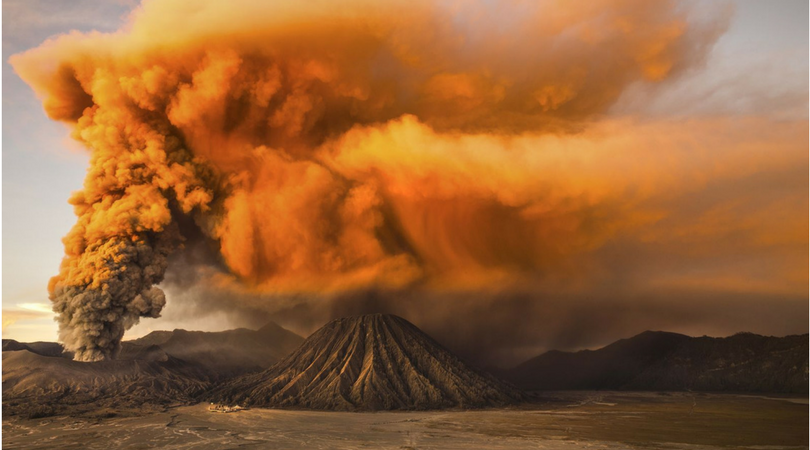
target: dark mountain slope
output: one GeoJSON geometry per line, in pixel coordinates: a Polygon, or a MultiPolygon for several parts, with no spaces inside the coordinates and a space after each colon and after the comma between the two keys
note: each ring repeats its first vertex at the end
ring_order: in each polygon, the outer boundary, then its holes
{"type": "Polygon", "coordinates": [[[392,315],[374,314],[332,321],[309,337],[298,349],[274,366],[263,372],[238,378],[227,384],[212,396],[213,400],[252,405],[337,410],[433,409],[437,408],[502,406],[521,401],[523,394],[489,376],[476,372],[406,320],[392,315]]]}
{"type": "Polygon", "coordinates": [[[153,332],[141,338],[129,342],[134,344],[149,345],[157,344],[170,355],[205,368],[221,378],[225,378],[266,369],[294,350],[304,339],[300,336],[272,322],[257,330],[239,329],[216,332],[188,331],[179,329],[170,332],[166,331],[153,332]]]}
{"type": "Polygon", "coordinates": [[[28,347],[24,344],[12,339],[2,339],[2,351],[11,351],[28,350],[28,347]]]}
{"type": "Polygon", "coordinates": [[[176,330],[172,331],[164,330],[159,330],[157,331],[153,331],[146,335],[140,338],[134,339],[129,341],[125,341],[147,346],[156,345],[160,346],[170,339],[174,334],[176,330]]]}
{"type": "Polygon", "coordinates": [[[10,351],[27,350],[33,353],[44,356],[63,356],[63,348],[60,344],[52,342],[43,342],[21,343],[15,340],[9,339],[3,339],[2,343],[3,343],[2,351],[10,351]]]}
{"type": "Polygon", "coordinates": [[[629,339],[620,340],[601,349],[593,351],[587,350],[574,353],[558,351],[551,351],[527,361],[503,374],[505,378],[519,386],[529,389],[548,390],[581,389],[599,389],[603,386],[621,386],[629,382],[654,361],[665,358],[684,342],[688,340],[688,336],[673,333],[648,331],[629,339]]]}
{"type": "Polygon", "coordinates": [[[691,337],[672,333],[646,332],[629,339],[624,339],[598,350],[572,353],[555,351],[545,353],[502,373],[503,377],[519,386],[529,390],[605,389],[731,391],[806,393],[808,376],[808,336],[768,337],[747,333],[738,334],[727,338],[691,337]]]}
{"type": "Polygon", "coordinates": [[[97,362],[79,362],[63,357],[44,356],[25,350],[3,352],[3,368],[2,381],[4,414],[33,417],[64,413],[71,414],[94,413],[111,407],[117,410],[160,408],[168,405],[192,402],[210,386],[206,373],[194,366],[172,357],[155,346],[142,349],[134,354],[132,359],[97,362]]]}
{"type": "Polygon", "coordinates": [[[748,333],[742,333],[726,338],[699,337],[691,339],[671,353],[667,359],[656,361],[625,386],[626,389],[661,390],[732,391],[788,393],[808,393],[808,335],[777,337],[769,337],[748,333]]]}
{"type": "Polygon", "coordinates": [[[270,324],[257,331],[242,329],[219,332],[189,332],[182,330],[152,333],[144,338],[123,342],[122,349],[116,360],[89,363],[73,361],[71,353],[63,353],[62,345],[47,342],[25,343],[9,340],[3,341],[3,412],[10,415],[39,416],[55,414],[86,414],[113,409],[119,412],[159,408],[175,404],[186,404],[195,402],[213,386],[235,375],[259,371],[268,367],[298,345],[304,339],[274,324],[270,324]]]}

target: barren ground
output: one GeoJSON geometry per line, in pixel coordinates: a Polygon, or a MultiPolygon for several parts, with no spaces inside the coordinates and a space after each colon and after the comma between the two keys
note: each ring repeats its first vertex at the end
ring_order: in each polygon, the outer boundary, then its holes
{"type": "Polygon", "coordinates": [[[757,449],[808,448],[808,399],[725,394],[595,392],[564,392],[544,395],[544,401],[526,408],[471,411],[352,413],[257,409],[229,414],[208,413],[205,405],[176,408],[136,417],[116,417],[101,419],[58,417],[32,420],[14,419],[3,422],[3,448],[83,448],[127,448],[212,449],[217,448],[340,449],[373,448],[378,449],[433,449],[505,448],[560,449],[596,448],[603,449],[637,448],[685,449],[708,448],[744,448],[757,449]]]}

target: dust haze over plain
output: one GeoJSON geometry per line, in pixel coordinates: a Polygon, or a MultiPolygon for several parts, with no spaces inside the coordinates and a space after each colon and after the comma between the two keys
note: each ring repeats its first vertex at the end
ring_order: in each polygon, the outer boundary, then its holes
{"type": "Polygon", "coordinates": [[[509,3],[509,7],[429,2],[353,2],[338,9],[327,3],[254,5],[165,0],[144,2],[121,32],[64,35],[11,59],[16,71],[41,97],[50,118],[67,122],[93,155],[84,189],[71,197],[79,221],[65,240],[66,259],[50,287],[62,339],[78,359],[95,360],[114,356],[125,332],[143,317],[158,317],[167,301],[202,318],[225,310],[239,323],[273,319],[306,334],[334,317],[387,311],[407,318],[463,356],[484,363],[512,360],[543,348],[580,346],[650,328],[690,327],[735,332],[741,323],[798,333],[806,331],[807,235],[807,120],[773,121],[766,117],[714,117],[675,121],[603,118],[629,88],[663,85],[700,68],[727,25],[731,12],[719,7],[711,20],[696,17],[687,4],[665,2],[509,3]]]}

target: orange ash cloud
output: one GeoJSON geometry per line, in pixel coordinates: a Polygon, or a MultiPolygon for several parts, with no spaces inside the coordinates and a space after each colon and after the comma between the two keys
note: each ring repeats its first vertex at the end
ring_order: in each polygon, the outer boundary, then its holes
{"type": "MultiPolygon", "coordinates": [[[[606,111],[631,83],[662,81],[700,63],[724,25],[692,25],[682,8],[670,2],[604,1],[586,3],[516,1],[495,12],[483,6],[426,2],[293,2],[229,4],[213,1],[151,0],[136,11],[128,27],[115,34],[69,34],[11,59],[16,72],[37,91],[50,118],[67,122],[93,155],[83,190],[71,197],[79,221],[64,240],[66,257],[48,289],[60,322],[60,337],[81,361],[114,357],[124,332],[142,317],[157,317],[166,301],[160,288],[171,253],[181,246],[189,221],[218,246],[222,262],[243,284],[271,292],[321,292],[369,287],[400,288],[417,284],[452,285],[451,279],[506,280],[552,268],[562,256],[595,248],[616,232],[658,220],[662,212],[635,208],[645,193],[623,196],[635,186],[577,174],[579,167],[559,153],[569,139],[558,134],[583,130],[591,119],[606,111]]],[[[582,160],[581,166],[598,174],[599,163],[582,160]]]]}

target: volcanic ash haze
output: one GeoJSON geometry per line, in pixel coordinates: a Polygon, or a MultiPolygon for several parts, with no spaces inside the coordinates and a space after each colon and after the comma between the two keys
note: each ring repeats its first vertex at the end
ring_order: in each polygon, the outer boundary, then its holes
{"type": "Polygon", "coordinates": [[[667,1],[511,2],[494,6],[422,1],[289,2],[146,0],[119,33],[66,34],[10,59],[16,71],[38,93],[50,118],[70,124],[73,137],[86,145],[92,154],[84,188],[71,197],[78,220],[64,240],[66,256],[49,289],[64,345],[82,361],[114,358],[124,332],[142,317],[158,317],[166,301],[158,285],[166,274],[168,257],[184,245],[184,236],[201,235],[213,245],[222,268],[247,289],[273,294],[321,294],[364,290],[451,289],[474,280],[481,286],[519,279],[549,266],[560,255],[597,246],[611,230],[646,218],[584,214],[610,204],[612,191],[583,194],[577,183],[552,186],[542,173],[552,175],[531,138],[582,130],[590,119],[608,109],[631,83],[658,83],[700,63],[725,26],[725,19],[707,25],[688,20],[688,8],[667,1]]]}

